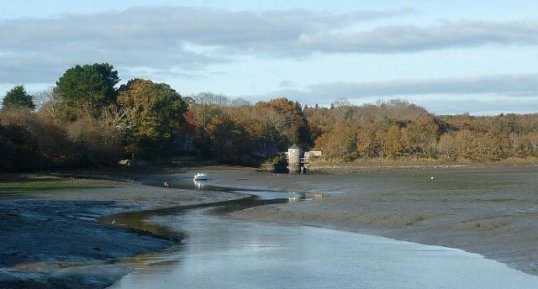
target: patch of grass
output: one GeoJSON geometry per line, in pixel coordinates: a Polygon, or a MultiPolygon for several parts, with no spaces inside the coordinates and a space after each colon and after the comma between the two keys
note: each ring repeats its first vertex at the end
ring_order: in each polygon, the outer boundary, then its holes
{"type": "Polygon", "coordinates": [[[81,184],[74,181],[23,181],[21,182],[0,182],[0,194],[21,194],[28,193],[49,192],[71,190],[89,189],[96,188],[105,188],[111,186],[106,186],[102,184],[86,184],[88,183],[81,184]]]}

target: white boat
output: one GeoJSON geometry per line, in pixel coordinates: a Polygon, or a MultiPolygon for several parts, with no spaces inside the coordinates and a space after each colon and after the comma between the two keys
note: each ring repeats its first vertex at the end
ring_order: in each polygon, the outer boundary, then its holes
{"type": "Polygon", "coordinates": [[[207,180],[208,178],[208,177],[207,173],[198,173],[194,175],[193,180],[196,181],[200,181],[207,180]]]}

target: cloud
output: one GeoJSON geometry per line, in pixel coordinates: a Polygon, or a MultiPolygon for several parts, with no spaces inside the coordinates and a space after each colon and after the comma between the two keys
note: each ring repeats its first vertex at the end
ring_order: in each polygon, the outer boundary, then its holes
{"type": "Polygon", "coordinates": [[[283,10],[259,12],[218,10],[205,8],[148,6],[131,8],[123,11],[88,14],[66,14],[51,18],[31,18],[3,20],[0,24],[0,83],[50,82],[56,80],[63,71],[76,64],[100,62],[109,62],[118,69],[133,72],[142,67],[175,77],[198,74],[210,65],[232,62],[243,55],[252,55],[259,57],[285,58],[311,55],[315,53],[391,53],[494,44],[501,45],[535,45],[538,41],[538,23],[533,21],[495,22],[450,22],[428,26],[395,25],[391,26],[376,26],[376,21],[411,15],[416,11],[409,9],[381,10],[377,11],[352,11],[343,13],[300,10],[283,10]]]}
{"type": "Polygon", "coordinates": [[[316,34],[302,36],[300,43],[305,50],[313,50],[322,52],[373,53],[384,53],[413,52],[458,47],[472,47],[490,45],[538,45],[538,21],[506,21],[502,22],[468,21],[460,22],[448,22],[427,26],[399,25],[375,27],[369,30],[336,32],[330,31],[322,31],[316,34]]]}
{"type": "Polygon", "coordinates": [[[316,94],[335,95],[341,97],[356,98],[378,96],[419,95],[434,94],[450,94],[455,95],[478,94],[500,94],[510,96],[527,96],[538,97],[538,74],[521,74],[519,75],[492,75],[471,77],[451,78],[425,79],[417,79],[397,80],[378,82],[354,83],[345,82],[313,85],[308,88],[308,91],[316,94]]]}
{"type": "Polygon", "coordinates": [[[64,70],[76,64],[99,62],[110,62],[118,68],[143,67],[173,72],[179,69],[189,72],[204,69],[207,65],[230,62],[234,56],[247,53],[252,54],[262,53],[281,54],[297,53],[295,44],[301,35],[348,25],[348,24],[408,14],[412,12],[407,9],[380,11],[363,11],[347,13],[325,13],[296,10],[257,12],[216,10],[203,8],[147,6],[131,8],[123,11],[88,14],[66,14],[53,18],[37,18],[11,19],[0,22],[0,83],[17,83],[23,81],[50,81],[57,78],[59,74],[51,75],[52,70],[64,70]]]}
{"type": "Polygon", "coordinates": [[[303,89],[284,89],[272,92],[264,96],[257,96],[261,98],[284,96],[297,100],[301,103],[311,105],[315,104],[328,105],[340,98],[345,98],[356,104],[398,98],[405,99],[426,107],[437,113],[459,113],[468,111],[482,114],[495,111],[518,111],[523,112],[538,111],[538,74],[522,74],[518,75],[491,75],[471,77],[428,79],[413,79],[358,83],[344,82],[339,82],[310,85],[303,89]]]}
{"type": "Polygon", "coordinates": [[[436,114],[456,114],[469,113],[475,115],[497,115],[501,113],[536,113],[538,110],[538,98],[497,96],[490,96],[487,98],[473,98],[468,96],[446,97],[417,97],[407,98],[408,101],[426,108],[429,111],[436,114]]]}

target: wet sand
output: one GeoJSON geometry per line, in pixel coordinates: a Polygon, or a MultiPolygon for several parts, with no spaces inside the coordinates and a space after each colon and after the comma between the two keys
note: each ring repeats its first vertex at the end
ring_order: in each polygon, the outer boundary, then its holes
{"type": "Polygon", "coordinates": [[[538,275],[538,184],[538,166],[523,167],[433,168],[393,169],[376,169],[334,172],[330,174],[314,174],[297,176],[258,174],[238,171],[234,172],[222,172],[221,185],[239,186],[309,192],[314,194],[324,194],[324,198],[317,200],[252,208],[233,213],[234,217],[268,221],[294,223],[325,227],[388,237],[396,239],[462,249],[499,261],[519,270],[532,274],[538,275]]]}

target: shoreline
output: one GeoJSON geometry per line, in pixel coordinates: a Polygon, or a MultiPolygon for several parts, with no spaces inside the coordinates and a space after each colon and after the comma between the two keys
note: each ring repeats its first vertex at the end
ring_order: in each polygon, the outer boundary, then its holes
{"type": "Polygon", "coordinates": [[[20,182],[0,182],[0,275],[0,288],[78,288],[107,288],[132,270],[131,265],[123,264],[121,260],[146,253],[161,251],[180,242],[181,238],[174,238],[164,234],[166,230],[140,220],[136,225],[107,220],[107,216],[111,216],[121,213],[170,208],[178,208],[232,200],[243,196],[220,192],[207,192],[143,185],[133,181],[121,182],[111,180],[49,176],[41,175],[37,178],[20,182]]]}
{"type": "MultiPolygon", "coordinates": [[[[538,166],[497,167],[384,168],[327,174],[291,175],[277,175],[257,172],[255,168],[211,166],[185,168],[180,171],[172,169],[154,175],[138,176],[145,183],[162,184],[162,181],[190,177],[194,171],[204,170],[216,178],[210,184],[223,187],[288,191],[324,194],[324,199],[296,203],[268,205],[232,212],[233,217],[253,220],[299,224],[387,237],[395,239],[460,249],[496,260],[526,273],[538,275],[538,254],[534,250],[538,234],[538,196],[534,196],[538,181],[538,166]],[[468,180],[469,176],[491,174],[492,178],[474,185],[466,183],[459,187],[451,187],[455,180],[468,180]],[[518,181],[525,182],[520,192],[508,192],[518,181]],[[493,183],[503,186],[484,191],[482,186],[493,183]],[[513,174],[517,180],[502,179],[504,174],[513,174]],[[435,183],[429,178],[435,174],[435,183]]],[[[230,200],[241,196],[214,191],[210,192],[143,185],[137,181],[119,182],[115,181],[63,179],[77,184],[64,190],[34,194],[37,199],[24,199],[29,205],[30,217],[36,219],[35,203],[45,203],[46,210],[53,208],[55,203],[64,211],[71,206],[79,207],[61,220],[50,214],[40,215],[43,224],[73,220],[86,222],[117,213],[186,206],[230,200]],[[88,184],[98,184],[94,188],[88,184]]],[[[123,256],[116,256],[69,260],[48,260],[39,252],[33,251],[41,259],[12,268],[0,263],[0,288],[57,288],[59,283],[66,288],[104,288],[112,284],[130,271],[130,267],[117,263],[123,256]]],[[[121,251],[127,257],[150,251],[159,251],[174,243],[153,237],[150,246],[136,252],[121,251]]],[[[10,218],[23,216],[29,212],[22,210],[8,212],[5,205],[15,200],[2,199],[0,194],[0,214],[9,224],[10,218]]],[[[96,249],[87,247],[83,254],[108,254],[106,242],[96,249]]],[[[140,232],[131,232],[125,240],[142,240],[140,232]]],[[[3,250],[12,258],[22,260],[15,250],[3,250]]],[[[36,227],[26,232],[27,236],[42,229],[36,227]]],[[[112,238],[112,242],[118,242],[122,238],[112,238]]],[[[140,243],[129,248],[141,248],[140,243]]],[[[116,231],[123,229],[103,227],[116,231]]],[[[91,228],[92,233],[101,229],[91,228]]]]}
{"type": "MultiPolygon", "coordinates": [[[[324,198],[320,200],[255,207],[232,213],[233,217],[253,220],[307,225],[387,237],[393,239],[460,249],[492,259],[529,274],[538,275],[538,254],[535,249],[538,238],[538,166],[511,166],[448,168],[400,168],[380,169],[330,174],[302,175],[295,176],[259,174],[240,181],[244,186],[260,188],[323,194],[324,198]]],[[[236,186],[233,176],[221,184],[236,186]]]]}

